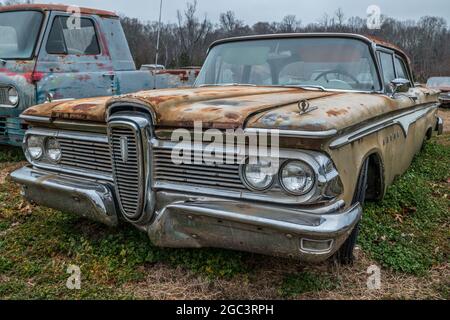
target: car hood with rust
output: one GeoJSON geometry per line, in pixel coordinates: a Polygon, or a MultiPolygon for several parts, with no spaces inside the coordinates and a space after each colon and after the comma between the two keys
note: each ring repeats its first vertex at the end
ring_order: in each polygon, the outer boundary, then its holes
{"type": "MultiPolygon", "coordinates": [[[[411,104],[407,97],[397,106],[392,99],[384,95],[376,94],[341,92],[325,92],[295,88],[275,87],[227,86],[224,87],[211,87],[176,89],[169,89],[146,91],[111,98],[107,97],[76,100],[50,103],[29,108],[24,114],[33,116],[48,117],[52,119],[79,120],[97,122],[106,122],[107,109],[111,106],[118,105],[136,104],[149,109],[153,115],[155,124],[158,128],[192,128],[196,121],[201,121],[204,128],[216,128],[220,129],[235,128],[256,128],[319,131],[335,129],[340,130],[384,113],[394,111],[411,104]],[[301,100],[308,100],[309,109],[303,111],[298,107],[301,100]]],[[[423,98],[432,96],[423,94],[423,98]]],[[[413,90],[425,90],[417,88],[413,90]]]]}

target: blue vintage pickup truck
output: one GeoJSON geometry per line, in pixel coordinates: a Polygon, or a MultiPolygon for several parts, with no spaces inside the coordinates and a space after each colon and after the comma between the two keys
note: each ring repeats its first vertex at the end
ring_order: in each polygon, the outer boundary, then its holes
{"type": "Polygon", "coordinates": [[[195,69],[165,70],[137,70],[118,16],[114,12],[84,8],[76,8],[62,5],[40,4],[0,6],[0,144],[21,145],[26,125],[19,120],[18,116],[28,107],[48,101],[90,97],[118,95],[148,89],[175,87],[192,85],[199,71],[195,69]]]}

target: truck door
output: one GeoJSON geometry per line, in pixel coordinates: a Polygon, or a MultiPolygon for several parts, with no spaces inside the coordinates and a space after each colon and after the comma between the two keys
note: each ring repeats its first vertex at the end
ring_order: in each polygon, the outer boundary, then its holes
{"type": "Polygon", "coordinates": [[[41,103],[46,101],[50,95],[54,99],[66,99],[113,95],[116,91],[116,79],[107,44],[101,34],[102,30],[101,25],[102,19],[97,16],[82,15],[78,17],[72,16],[68,13],[52,12],[49,23],[39,54],[36,69],[41,75],[41,79],[37,82],[37,102],[41,103]]]}

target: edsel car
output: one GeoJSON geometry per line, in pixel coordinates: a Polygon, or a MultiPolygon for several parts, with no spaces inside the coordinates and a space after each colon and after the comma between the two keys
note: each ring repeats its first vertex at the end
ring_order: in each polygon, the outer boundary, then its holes
{"type": "Polygon", "coordinates": [[[396,47],[383,41],[359,35],[323,33],[252,36],[222,40],[212,44],[194,88],[147,91],[111,98],[98,98],[43,104],[29,109],[20,116],[31,125],[24,140],[24,148],[29,165],[12,173],[12,179],[22,185],[24,197],[32,202],[89,218],[113,226],[122,222],[131,224],[148,234],[153,243],[160,246],[189,248],[216,247],[317,262],[333,258],[344,264],[352,262],[364,202],[382,199],[388,186],[406,171],[426,140],[436,131],[441,132],[443,124],[437,114],[439,90],[415,86],[407,55],[396,47]],[[271,153],[246,152],[254,136],[270,147],[271,153]],[[207,152],[213,141],[235,141],[220,152],[207,152]]]}

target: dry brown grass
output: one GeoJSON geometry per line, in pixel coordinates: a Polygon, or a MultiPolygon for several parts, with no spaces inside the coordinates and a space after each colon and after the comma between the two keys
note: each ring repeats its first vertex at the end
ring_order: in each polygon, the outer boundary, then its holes
{"type": "Polygon", "coordinates": [[[381,290],[368,290],[367,285],[368,276],[367,271],[369,266],[376,264],[365,256],[361,251],[357,249],[357,260],[353,266],[344,267],[329,263],[325,263],[318,265],[304,265],[291,261],[269,258],[264,262],[255,266],[254,272],[247,277],[239,276],[229,280],[219,279],[212,280],[194,274],[181,268],[173,268],[163,264],[145,267],[143,271],[149,275],[142,281],[128,283],[120,289],[125,293],[132,294],[139,299],[173,300],[186,299],[192,299],[196,300],[211,299],[219,300],[234,299],[266,300],[283,298],[279,289],[284,277],[288,273],[305,272],[305,271],[322,274],[334,279],[338,283],[335,289],[302,294],[292,299],[359,300],[388,299],[443,299],[442,290],[450,290],[450,268],[448,264],[436,267],[425,277],[419,277],[397,273],[381,269],[381,290]]]}

